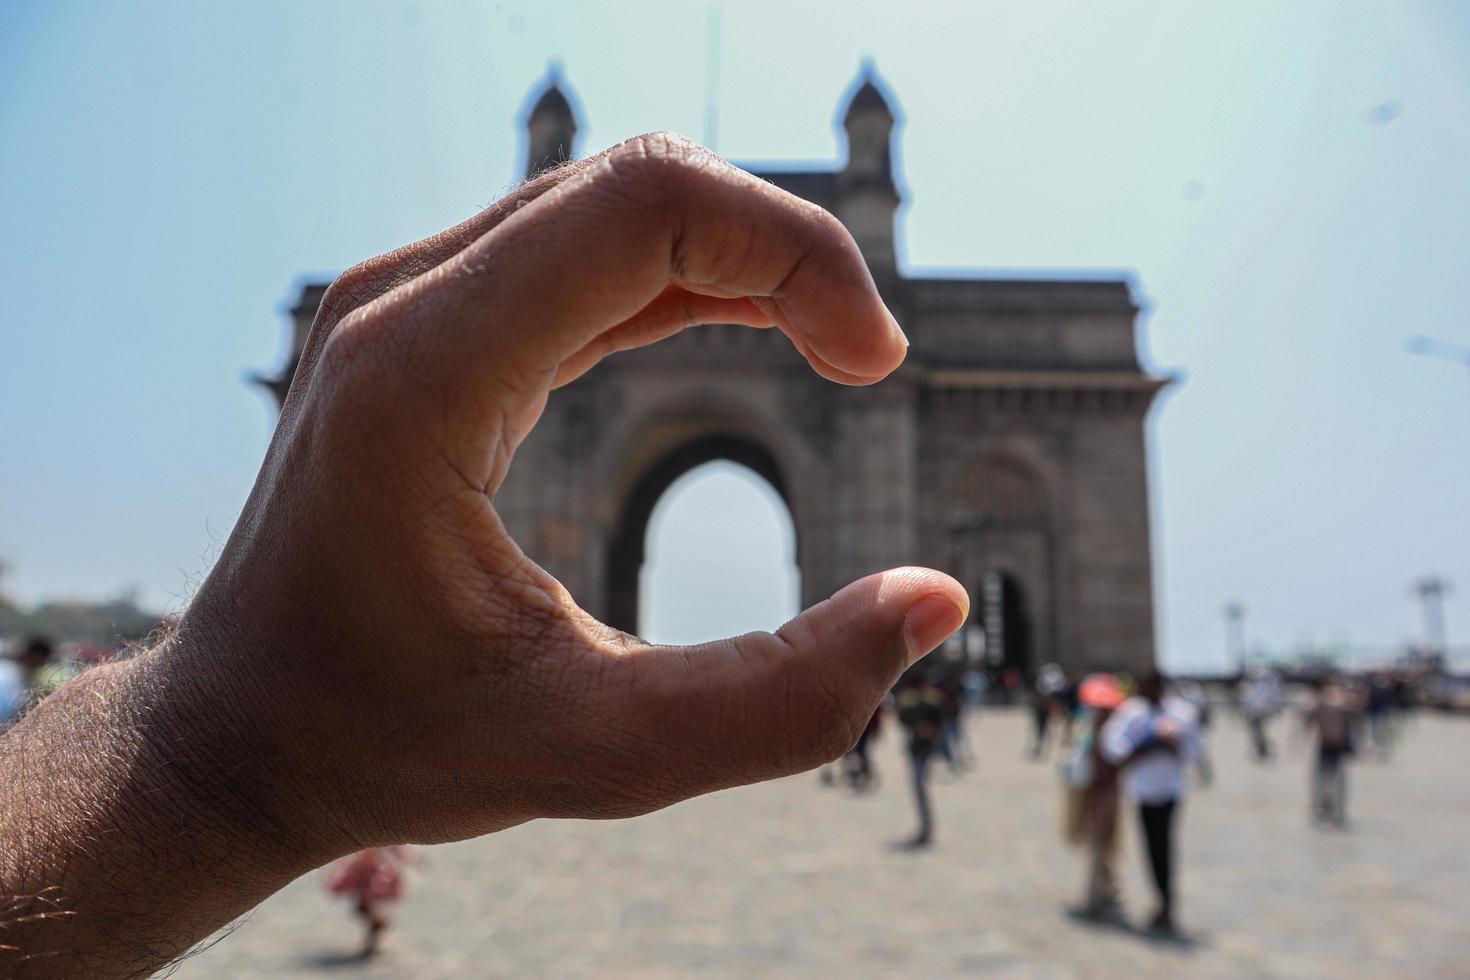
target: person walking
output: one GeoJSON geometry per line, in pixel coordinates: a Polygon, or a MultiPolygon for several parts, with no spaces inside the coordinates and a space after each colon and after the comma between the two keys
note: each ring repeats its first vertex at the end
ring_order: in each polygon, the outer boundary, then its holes
{"type": "Polygon", "coordinates": [[[1203,685],[1198,681],[1189,679],[1175,681],[1172,686],[1172,692],[1195,707],[1199,735],[1199,750],[1195,758],[1195,767],[1198,777],[1198,783],[1201,788],[1209,787],[1213,783],[1214,775],[1213,765],[1208,750],[1208,737],[1212,716],[1209,696],[1203,685]]]}
{"type": "Polygon", "coordinates": [[[1048,746],[1048,737],[1054,717],[1059,721],[1062,708],[1062,697],[1068,684],[1065,673],[1059,665],[1049,663],[1042,667],[1030,692],[1033,721],[1033,737],[1030,749],[1030,758],[1038,761],[1042,759],[1048,746]]]}
{"type": "Polygon", "coordinates": [[[945,717],[943,692],[928,678],[919,673],[903,681],[895,697],[895,713],[908,734],[908,749],[911,767],[911,782],[914,794],[919,826],[915,836],[905,843],[906,848],[916,849],[928,846],[933,840],[933,819],[928,790],[929,763],[934,753],[945,717]]]}
{"type": "Polygon", "coordinates": [[[1265,762],[1271,758],[1273,750],[1266,728],[1268,720],[1280,710],[1282,702],[1280,680],[1275,671],[1264,667],[1256,667],[1241,681],[1240,700],[1240,711],[1251,733],[1254,756],[1257,761],[1265,762]]]}
{"type": "Polygon", "coordinates": [[[943,715],[935,751],[945,762],[951,775],[959,775],[969,767],[970,763],[968,747],[964,739],[962,715],[964,711],[962,679],[956,674],[951,672],[934,683],[943,703],[943,715]]]}
{"type": "Polygon", "coordinates": [[[1119,770],[1103,753],[1099,736],[1114,712],[1125,699],[1124,689],[1116,677],[1109,674],[1094,674],[1085,678],[1077,688],[1081,709],[1076,740],[1064,771],[1069,785],[1068,840],[1084,848],[1089,859],[1085,900],[1075,914],[1093,921],[1120,921],[1122,916],[1116,870],[1116,857],[1118,852],[1119,770]]]}
{"type": "Polygon", "coordinates": [[[1186,793],[1188,767],[1199,754],[1201,741],[1196,707],[1178,696],[1165,696],[1165,678],[1155,670],[1144,676],[1138,684],[1138,695],[1122,703],[1101,731],[1102,754],[1109,762],[1125,771],[1127,789],[1137,806],[1151,874],[1159,904],[1149,923],[1150,930],[1170,935],[1177,931],[1175,912],[1173,829],[1181,802],[1186,793]]]}
{"type": "Polygon", "coordinates": [[[364,849],[341,859],[329,869],[325,883],[327,891],[334,897],[343,897],[352,901],[354,913],[361,919],[365,928],[364,943],[358,954],[364,960],[372,958],[378,951],[382,935],[393,921],[387,907],[401,900],[404,893],[404,866],[413,856],[408,846],[388,846],[364,849]]]}
{"type": "Polygon", "coordinates": [[[857,792],[863,792],[871,788],[875,778],[875,771],[872,764],[870,750],[872,742],[877,738],[882,726],[883,705],[881,703],[875,710],[853,748],[844,756],[841,762],[843,773],[852,789],[857,792]]]}
{"type": "Polygon", "coordinates": [[[1394,692],[1392,681],[1389,675],[1383,672],[1377,672],[1372,675],[1368,683],[1365,708],[1370,733],[1380,761],[1388,761],[1393,738],[1392,715],[1394,692]]]}
{"type": "Polygon", "coordinates": [[[1303,723],[1307,730],[1315,734],[1317,742],[1311,781],[1312,816],[1315,823],[1330,823],[1341,830],[1347,825],[1346,806],[1347,786],[1346,763],[1355,753],[1356,704],[1344,686],[1334,678],[1328,678],[1304,706],[1303,723]]]}

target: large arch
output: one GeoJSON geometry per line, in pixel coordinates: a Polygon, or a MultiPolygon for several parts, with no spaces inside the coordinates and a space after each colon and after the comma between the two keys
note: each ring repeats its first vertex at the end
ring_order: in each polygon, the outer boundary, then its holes
{"type": "MultiPolygon", "coordinates": [[[[974,589],[993,571],[1014,582],[1011,621],[1029,625],[1033,663],[1056,660],[1069,668],[1144,668],[1153,661],[1154,635],[1145,421],[1157,393],[1168,381],[1146,372],[1137,355],[1135,284],[1127,277],[911,276],[895,264],[894,215],[901,202],[891,143],[896,119],[872,85],[860,85],[843,117],[844,150],[832,163],[798,171],[755,168],[757,175],[839,217],[862,248],[879,290],[914,344],[904,365],[881,385],[859,388],[832,385],[816,377],[782,332],[716,324],[687,330],[645,349],[621,351],[553,394],[494,497],[495,509],[516,541],[593,614],[625,629],[637,628],[637,572],[652,504],[678,474],[706,460],[730,457],[767,477],[788,505],[800,550],[801,604],[808,607],[857,577],[900,564],[939,565],[974,589]]],[[[283,399],[327,284],[307,281],[289,312],[293,330],[281,373],[258,380],[283,399]]],[[[528,147],[566,143],[577,122],[563,97],[549,97],[527,116],[528,147]]]]}
{"type": "Polygon", "coordinates": [[[765,479],[781,498],[793,516],[793,526],[796,530],[796,562],[800,566],[801,540],[786,476],[774,454],[763,444],[748,436],[726,432],[713,432],[689,439],[652,462],[634,482],[619,511],[608,543],[605,579],[607,624],[628,633],[637,634],[641,570],[645,560],[648,524],[657,503],[679,477],[701,465],[718,460],[727,460],[746,467],[765,479]]]}

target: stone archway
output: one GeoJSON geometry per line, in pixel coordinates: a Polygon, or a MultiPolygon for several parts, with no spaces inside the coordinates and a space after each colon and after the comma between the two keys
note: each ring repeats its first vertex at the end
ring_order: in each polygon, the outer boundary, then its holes
{"type": "Polygon", "coordinates": [[[648,522],[658,501],[677,479],[700,465],[718,460],[726,460],[747,467],[767,481],[792,513],[793,525],[796,529],[796,561],[800,568],[801,539],[785,477],[775,455],[757,440],[743,435],[717,432],[693,438],[677,446],[652,462],[636,480],[621,506],[608,543],[604,581],[606,618],[608,625],[632,634],[639,634],[638,610],[641,572],[646,556],[648,522]]]}
{"type": "MultiPolygon", "coordinates": [[[[842,117],[843,151],[834,163],[801,170],[750,166],[748,171],[836,215],[861,247],[877,287],[912,341],[906,364],[880,386],[847,389],[818,379],[780,332],[714,324],[691,329],[650,348],[620,352],[552,396],[495,496],[495,508],[518,543],[593,614],[629,631],[637,626],[637,573],[652,505],[677,475],[711,458],[731,458],[765,476],[788,504],[800,547],[801,605],[812,605],[859,576],[904,563],[938,566],[974,588],[993,570],[1009,575],[1029,634],[1032,667],[1053,660],[1070,669],[1144,669],[1154,661],[1153,618],[1145,420],[1157,393],[1169,382],[1142,367],[1136,346],[1134,284],[1120,277],[914,276],[903,270],[894,233],[901,196],[893,149],[898,118],[876,79],[856,80],[842,117]]],[[[575,112],[552,78],[527,118],[528,174],[563,156],[579,127],[575,112]]],[[[294,329],[282,371],[259,382],[283,399],[326,285],[306,282],[289,311],[294,329]]]]}
{"type": "Polygon", "coordinates": [[[972,588],[972,620],[986,638],[986,665],[995,670],[1014,668],[1028,680],[1040,665],[1056,658],[1059,645],[1055,619],[1057,585],[1053,553],[1057,515],[1044,478],[1020,453],[997,450],[982,455],[954,469],[944,497],[951,510],[951,545],[954,565],[972,588]]]}

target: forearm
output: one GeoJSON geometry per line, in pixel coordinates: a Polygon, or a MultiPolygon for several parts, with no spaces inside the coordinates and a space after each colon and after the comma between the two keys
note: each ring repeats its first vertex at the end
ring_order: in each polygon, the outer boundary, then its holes
{"type": "Polygon", "coordinates": [[[150,974],[317,862],[317,856],[281,826],[286,810],[262,782],[270,777],[250,760],[262,741],[235,717],[237,708],[199,682],[198,653],[175,645],[87,672],[52,695],[0,741],[0,973],[30,976],[125,976],[150,974]]]}

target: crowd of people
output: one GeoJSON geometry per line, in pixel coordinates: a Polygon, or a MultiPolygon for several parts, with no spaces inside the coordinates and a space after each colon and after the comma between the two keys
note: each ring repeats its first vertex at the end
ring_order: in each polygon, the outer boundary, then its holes
{"type": "MultiPolygon", "coordinates": [[[[1366,741],[1378,759],[1387,761],[1406,717],[1416,705],[1411,681],[1393,671],[1382,670],[1356,676],[1325,672],[1302,680],[1304,691],[1297,704],[1300,723],[1297,734],[1312,741],[1309,800],[1311,816],[1315,823],[1340,828],[1347,827],[1348,765],[1366,741]]],[[[1238,699],[1240,713],[1251,731],[1254,759],[1269,764],[1277,753],[1270,732],[1271,721],[1288,707],[1283,680],[1275,671],[1258,667],[1248,672],[1239,686],[1238,699]]]]}
{"type": "Polygon", "coordinates": [[[1208,787],[1214,778],[1207,736],[1218,707],[1232,707],[1248,731],[1250,757],[1261,765],[1277,760],[1277,717],[1294,714],[1290,740],[1309,744],[1308,810],[1315,825],[1337,828],[1347,827],[1347,771],[1366,736],[1378,758],[1386,760],[1413,700],[1411,683],[1387,670],[1355,677],[1331,672],[1288,679],[1278,670],[1255,666],[1234,682],[1214,682],[1212,696],[1200,682],[1149,672],[1135,678],[1123,673],[1070,674],[1055,663],[1043,666],[1029,684],[1019,683],[1015,672],[967,670],[942,654],[908,672],[874,715],[851,752],[822,778],[828,785],[840,780],[859,793],[877,785],[872,746],[890,714],[901,728],[917,825],[915,833],[898,846],[907,850],[934,845],[936,819],[930,779],[936,764],[957,775],[975,765],[965,733],[965,715],[985,701],[1023,706],[1030,720],[1025,755],[1036,762],[1057,761],[1063,786],[1063,837],[1086,855],[1083,900],[1070,910],[1075,917],[1098,923],[1126,925],[1118,868],[1125,809],[1135,810],[1139,842],[1156,901],[1143,926],[1149,934],[1178,938],[1174,840],[1185,797],[1193,787],[1208,787]]]}
{"type": "MultiPolygon", "coordinates": [[[[1136,810],[1138,837],[1156,901],[1145,927],[1152,935],[1177,936],[1174,838],[1184,798],[1192,786],[1207,786],[1213,777],[1206,748],[1213,701],[1199,683],[1150,672],[1136,678],[1117,673],[1070,674],[1054,663],[1043,666],[1028,685],[1013,671],[989,673],[971,669],[952,650],[910,669],[874,713],[850,752],[837,765],[822,769],[822,781],[867,793],[879,784],[873,748],[890,715],[901,729],[917,823],[915,833],[898,846],[912,851],[935,843],[935,811],[930,786],[934,765],[959,776],[976,764],[965,730],[967,713],[984,702],[1021,704],[1031,720],[1024,755],[1037,762],[1057,761],[1063,784],[1063,837],[1085,855],[1083,898],[1070,912],[1078,918],[1105,924],[1126,925],[1118,868],[1126,809],[1136,810]]],[[[1289,739],[1310,742],[1309,809],[1314,823],[1337,828],[1347,827],[1348,766],[1365,743],[1379,759],[1387,759],[1414,701],[1411,684],[1387,670],[1356,677],[1326,673],[1289,684],[1279,671],[1255,666],[1232,687],[1217,686],[1214,701],[1231,703],[1248,732],[1250,759],[1267,766],[1279,758],[1277,719],[1291,713],[1297,718],[1289,739]]],[[[420,860],[409,847],[379,847],[344,857],[329,869],[323,883],[332,896],[346,899],[365,928],[361,956],[372,957],[391,922],[390,908],[404,896],[407,866],[420,860]]],[[[70,649],[62,657],[51,640],[37,636],[8,644],[0,664],[0,727],[18,718],[97,656],[91,650],[70,649]]]]}

